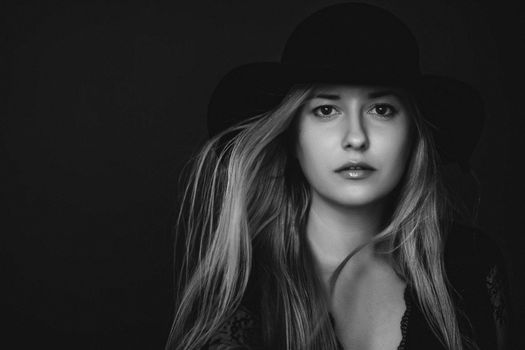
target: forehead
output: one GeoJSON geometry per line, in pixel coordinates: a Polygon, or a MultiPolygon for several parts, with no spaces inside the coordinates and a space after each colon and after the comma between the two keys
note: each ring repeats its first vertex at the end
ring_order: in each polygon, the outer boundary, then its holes
{"type": "Polygon", "coordinates": [[[408,95],[406,91],[400,87],[373,85],[364,85],[330,84],[318,84],[313,86],[309,94],[308,98],[312,98],[319,97],[324,98],[328,97],[337,98],[353,97],[370,98],[376,98],[388,96],[397,98],[404,101],[408,95]]]}

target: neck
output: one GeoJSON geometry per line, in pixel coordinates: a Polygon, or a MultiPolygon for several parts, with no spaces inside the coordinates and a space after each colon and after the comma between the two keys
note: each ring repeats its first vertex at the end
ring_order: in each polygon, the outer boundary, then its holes
{"type": "MultiPolygon", "coordinates": [[[[328,202],[317,195],[313,193],[312,201],[306,227],[306,233],[315,264],[322,281],[326,283],[334,271],[345,258],[353,251],[371,240],[381,229],[385,207],[384,201],[357,207],[347,207],[328,202]]],[[[344,267],[351,265],[359,266],[378,259],[372,244],[361,249],[344,267]]]]}

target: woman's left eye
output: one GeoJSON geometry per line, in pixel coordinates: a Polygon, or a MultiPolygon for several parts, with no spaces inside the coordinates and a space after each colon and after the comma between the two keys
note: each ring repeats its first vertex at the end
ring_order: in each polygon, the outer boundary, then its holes
{"type": "Polygon", "coordinates": [[[392,116],[397,113],[397,111],[393,106],[386,103],[381,103],[373,106],[370,110],[371,114],[376,114],[381,117],[387,118],[392,116]]]}
{"type": "Polygon", "coordinates": [[[388,104],[375,104],[370,110],[371,113],[377,115],[381,117],[392,117],[397,111],[394,107],[388,104]]]}
{"type": "Polygon", "coordinates": [[[313,109],[313,113],[318,117],[325,118],[338,114],[338,111],[333,106],[329,105],[322,105],[313,109]]]}

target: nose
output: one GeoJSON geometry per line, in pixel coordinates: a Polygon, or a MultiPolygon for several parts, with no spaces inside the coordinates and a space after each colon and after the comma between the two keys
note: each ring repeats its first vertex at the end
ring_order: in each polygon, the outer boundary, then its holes
{"type": "Polygon", "coordinates": [[[356,111],[349,114],[346,119],[345,131],[344,136],[342,140],[342,145],[344,149],[350,148],[356,150],[365,150],[368,146],[368,138],[366,132],[366,130],[359,112],[356,111]]]}

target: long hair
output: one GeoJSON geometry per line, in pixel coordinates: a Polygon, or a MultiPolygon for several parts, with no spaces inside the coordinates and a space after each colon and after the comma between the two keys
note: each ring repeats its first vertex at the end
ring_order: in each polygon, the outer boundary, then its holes
{"type": "MultiPolygon", "coordinates": [[[[295,126],[297,113],[313,86],[301,86],[293,89],[275,109],[230,128],[209,140],[194,159],[188,178],[176,226],[177,240],[176,254],[181,254],[175,315],[166,349],[200,349],[239,306],[253,284],[256,288],[263,346],[278,349],[337,349],[337,341],[330,320],[325,298],[315,274],[311,257],[304,233],[311,197],[308,184],[291,152],[296,135],[295,126]]],[[[448,349],[463,350],[462,340],[452,300],[447,285],[443,262],[444,222],[446,205],[440,180],[437,156],[429,128],[420,114],[416,102],[411,102],[414,130],[413,147],[407,169],[397,189],[392,214],[384,228],[369,244],[382,243],[392,252],[394,268],[416,292],[419,304],[432,330],[448,349]]],[[[351,253],[341,266],[355,253],[351,253]]]]}

